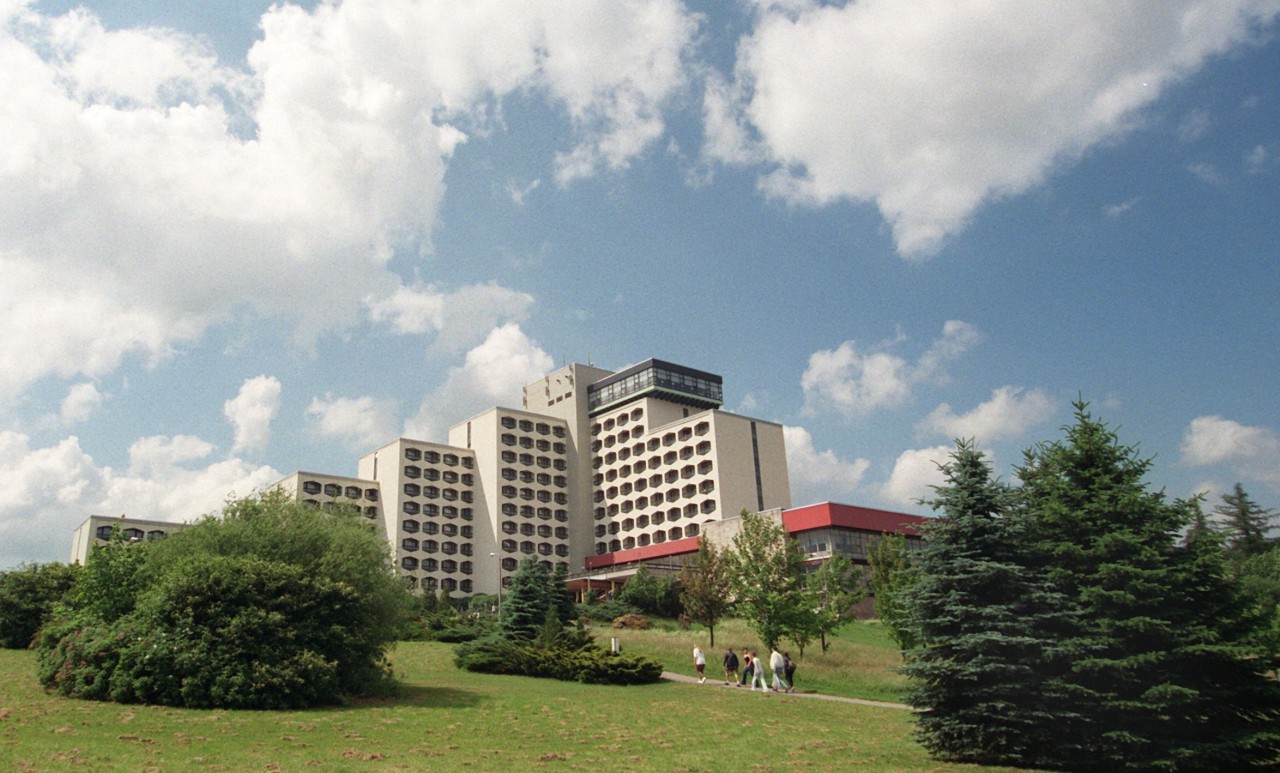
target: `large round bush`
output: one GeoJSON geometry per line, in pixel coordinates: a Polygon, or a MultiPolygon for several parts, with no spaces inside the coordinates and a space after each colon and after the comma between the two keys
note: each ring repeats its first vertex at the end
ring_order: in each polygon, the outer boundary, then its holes
{"type": "Polygon", "coordinates": [[[195,707],[286,708],[338,702],[353,696],[384,692],[392,683],[385,656],[404,614],[408,594],[394,574],[385,543],[366,520],[351,512],[317,510],[270,494],[229,504],[220,517],[211,517],[161,543],[133,546],[112,544],[92,554],[77,599],[47,628],[41,642],[40,678],[48,688],[77,697],[195,707]],[[114,578],[114,584],[92,582],[97,573],[114,578]],[[120,586],[130,588],[129,598],[118,598],[120,586]]]}

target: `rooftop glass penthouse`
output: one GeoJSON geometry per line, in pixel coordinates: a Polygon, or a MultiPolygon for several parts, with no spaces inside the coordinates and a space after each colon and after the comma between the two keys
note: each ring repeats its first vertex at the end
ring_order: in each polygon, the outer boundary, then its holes
{"type": "Polygon", "coordinates": [[[656,397],[661,399],[702,409],[717,409],[723,404],[723,379],[718,375],[655,359],[650,359],[602,379],[588,387],[588,410],[593,416],[604,411],[646,396],[656,397]]]}

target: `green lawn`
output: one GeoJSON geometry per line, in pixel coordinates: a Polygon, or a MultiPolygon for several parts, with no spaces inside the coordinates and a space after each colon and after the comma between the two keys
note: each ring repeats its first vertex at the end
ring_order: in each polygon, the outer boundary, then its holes
{"type": "MultiPolygon", "coordinates": [[[[902,662],[899,651],[879,622],[852,622],[843,627],[837,636],[828,638],[829,648],[824,654],[818,642],[810,643],[803,655],[788,641],[782,645],[798,663],[796,678],[797,690],[883,701],[902,702],[907,682],[897,671],[902,662]]],[[[618,637],[624,651],[644,655],[662,662],[668,670],[693,675],[692,649],[695,642],[699,642],[707,653],[709,677],[723,677],[722,656],[725,648],[732,645],[739,654],[743,646],[757,650],[767,659],[768,653],[758,639],[741,620],[731,619],[716,627],[716,646],[711,649],[706,629],[700,625],[682,630],[671,621],[658,621],[655,628],[641,631],[625,630],[620,631],[603,627],[596,629],[597,639],[607,646],[611,637],[618,637]]]]}
{"type": "Polygon", "coordinates": [[[393,659],[405,685],[401,697],[344,707],[295,712],[204,711],[87,702],[47,696],[33,678],[34,653],[0,650],[0,770],[301,770],[310,766],[326,770],[592,770],[786,770],[790,769],[884,771],[973,769],[932,762],[911,739],[908,712],[670,682],[640,687],[609,687],[459,672],[452,664],[450,645],[408,642],[397,647],[393,659]]]}

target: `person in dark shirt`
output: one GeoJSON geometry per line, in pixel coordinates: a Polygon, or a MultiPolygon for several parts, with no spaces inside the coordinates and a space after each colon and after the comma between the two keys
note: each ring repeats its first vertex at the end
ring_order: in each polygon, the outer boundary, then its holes
{"type": "Polygon", "coordinates": [[[738,682],[739,686],[745,686],[751,678],[755,664],[747,648],[742,648],[743,665],[743,669],[741,678],[738,682]]]}
{"type": "Polygon", "coordinates": [[[725,674],[725,684],[738,683],[738,678],[739,660],[732,647],[729,647],[723,657],[723,662],[725,674]]]}

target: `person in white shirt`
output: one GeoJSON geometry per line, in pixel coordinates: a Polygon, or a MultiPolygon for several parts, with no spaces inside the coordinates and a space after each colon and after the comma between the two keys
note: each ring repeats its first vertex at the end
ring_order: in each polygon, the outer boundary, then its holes
{"type": "Polygon", "coordinates": [[[785,678],[785,658],[774,646],[770,656],[770,667],[772,671],[772,685],[774,690],[785,692],[789,692],[790,688],[785,678]]]}
{"type": "Polygon", "coordinates": [[[706,682],[705,671],[706,661],[704,653],[698,644],[695,644],[693,650],[694,661],[696,670],[700,678],[699,684],[706,682]]]}

